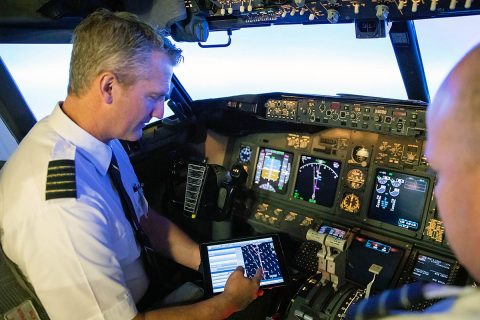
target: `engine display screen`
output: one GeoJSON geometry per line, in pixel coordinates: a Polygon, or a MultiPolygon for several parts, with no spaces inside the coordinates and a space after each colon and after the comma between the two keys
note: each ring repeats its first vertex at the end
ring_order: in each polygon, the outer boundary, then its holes
{"type": "Polygon", "coordinates": [[[341,164],[339,161],[327,160],[305,155],[302,155],[300,161],[294,193],[294,198],[329,207],[333,205],[341,168],[341,164]]]}
{"type": "Polygon", "coordinates": [[[449,276],[452,266],[450,263],[421,254],[417,256],[416,262],[414,268],[412,272],[412,276],[416,279],[420,281],[433,282],[441,284],[447,284],[449,276]]]}
{"type": "Polygon", "coordinates": [[[389,286],[392,279],[404,254],[404,250],[376,240],[360,236],[356,236],[348,250],[348,260],[346,272],[347,278],[365,287],[372,280],[373,276],[369,269],[373,263],[383,267],[378,277],[377,275],[372,290],[385,290],[389,286]]]}
{"type": "Polygon", "coordinates": [[[261,148],[259,153],[254,180],[254,184],[257,188],[277,193],[285,194],[287,190],[291,172],[291,168],[293,160],[293,154],[291,153],[281,151],[267,148],[261,148]]]}
{"type": "Polygon", "coordinates": [[[425,178],[406,174],[378,169],[376,175],[375,187],[373,194],[368,215],[369,218],[407,229],[412,230],[419,230],[422,215],[427,197],[427,193],[429,186],[429,180],[425,178]]]}

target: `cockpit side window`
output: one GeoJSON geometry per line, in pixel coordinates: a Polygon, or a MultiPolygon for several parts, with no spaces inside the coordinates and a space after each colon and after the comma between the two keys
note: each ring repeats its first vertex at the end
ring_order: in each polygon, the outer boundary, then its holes
{"type": "MultiPolygon", "coordinates": [[[[63,100],[67,94],[68,75],[71,49],[71,44],[0,44],[0,55],[25,100],[34,116],[37,121],[50,114],[57,102],[63,100]]],[[[164,118],[173,114],[170,108],[165,104],[164,118]]]]}
{"type": "Polygon", "coordinates": [[[441,83],[448,73],[463,56],[479,42],[478,32],[468,32],[468,30],[477,30],[480,23],[480,16],[476,15],[475,16],[455,17],[436,19],[415,20],[415,27],[422,56],[426,76],[431,98],[434,97],[441,83]]]}
{"type": "Polygon", "coordinates": [[[0,161],[6,161],[14,151],[18,145],[15,139],[12,134],[8,129],[3,120],[4,119],[0,119],[0,161]]]}

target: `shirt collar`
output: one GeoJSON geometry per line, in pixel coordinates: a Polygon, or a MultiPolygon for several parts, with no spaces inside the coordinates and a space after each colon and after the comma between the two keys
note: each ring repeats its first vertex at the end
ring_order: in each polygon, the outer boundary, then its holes
{"type": "Polygon", "coordinates": [[[63,111],[61,107],[62,102],[59,102],[54,109],[50,117],[50,122],[55,131],[56,131],[65,139],[69,141],[76,146],[78,151],[92,162],[96,168],[102,175],[106,174],[111,160],[112,150],[109,145],[102,142],[83,129],[70,119],[63,111]]]}

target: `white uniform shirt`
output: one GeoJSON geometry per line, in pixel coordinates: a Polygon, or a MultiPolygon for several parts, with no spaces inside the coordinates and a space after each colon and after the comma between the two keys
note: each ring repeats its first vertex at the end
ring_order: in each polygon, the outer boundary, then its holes
{"type": "Polygon", "coordinates": [[[443,300],[422,312],[400,312],[398,315],[381,318],[385,320],[455,320],[459,319],[464,320],[476,320],[480,318],[480,290],[470,287],[466,287],[457,293],[457,297],[443,300]]]}
{"type": "Polygon", "coordinates": [[[16,263],[31,283],[49,315],[53,319],[132,319],[137,313],[135,305],[145,292],[149,284],[140,257],[140,249],[135,240],[131,226],[126,218],[118,195],[113,187],[107,172],[113,150],[118,161],[124,186],[131,198],[139,218],[147,212],[147,204],[142,192],[137,191],[138,181],[127,155],[118,140],[113,140],[107,145],[96,139],[69,119],[58,104],[51,115],[37,123],[20,144],[0,173],[0,233],[2,245],[7,256],[16,263]],[[77,197],[45,200],[47,173],[50,160],[69,159],[75,161],[75,169],[77,197]]]}

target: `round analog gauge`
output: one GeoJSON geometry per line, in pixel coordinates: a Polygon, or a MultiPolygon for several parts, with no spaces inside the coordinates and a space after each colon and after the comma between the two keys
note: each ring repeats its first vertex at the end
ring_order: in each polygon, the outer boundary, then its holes
{"type": "Polygon", "coordinates": [[[350,188],[355,189],[359,189],[364,185],[365,181],[365,175],[361,170],[357,169],[351,169],[347,174],[347,184],[350,188]]]}
{"type": "Polygon", "coordinates": [[[347,212],[355,214],[359,212],[361,205],[360,199],[357,195],[352,193],[347,193],[349,194],[345,194],[340,205],[340,208],[347,212]]]}
{"type": "Polygon", "coordinates": [[[251,162],[250,161],[252,152],[252,148],[249,146],[242,146],[240,149],[239,154],[239,158],[240,162],[245,163],[251,162]]]}
{"type": "Polygon", "coordinates": [[[368,161],[370,154],[369,150],[363,146],[357,146],[353,149],[352,154],[352,158],[355,162],[360,164],[365,167],[368,163],[368,161]]]}

